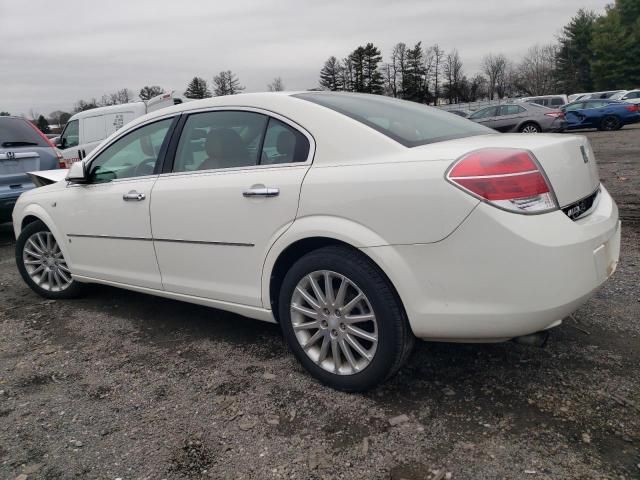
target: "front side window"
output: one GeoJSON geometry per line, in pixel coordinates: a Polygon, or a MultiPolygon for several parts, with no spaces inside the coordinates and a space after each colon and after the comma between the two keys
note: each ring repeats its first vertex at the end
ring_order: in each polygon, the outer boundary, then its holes
{"type": "Polygon", "coordinates": [[[413,147],[448,140],[486,134],[496,133],[486,127],[476,124],[456,115],[417,103],[376,95],[370,95],[350,93],[309,92],[293,95],[293,97],[308,101],[327,108],[351,118],[373,129],[407,147],[413,147]]]}
{"type": "Polygon", "coordinates": [[[259,154],[269,117],[258,113],[242,111],[215,111],[191,114],[186,121],[178,144],[173,171],[180,172],[251,166],[259,164],[259,154]]]}
{"type": "Polygon", "coordinates": [[[497,107],[490,107],[483,109],[476,112],[468,118],[475,119],[487,118],[491,117],[496,116],[497,107]]]}
{"type": "Polygon", "coordinates": [[[563,99],[558,97],[555,97],[551,99],[551,105],[554,106],[560,106],[564,105],[564,101],[563,99]]]}
{"type": "Polygon", "coordinates": [[[61,148],[64,149],[78,146],[79,142],[79,120],[74,120],[69,122],[68,122],[61,136],[60,141],[61,148]]]}
{"type": "Polygon", "coordinates": [[[89,172],[90,183],[104,183],[112,180],[149,175],[154,173],[161,149],[166,138],[173,119],[170,118],[146,125],[131,132],[121,137],[104,150],[90,163],[89,172]]]}

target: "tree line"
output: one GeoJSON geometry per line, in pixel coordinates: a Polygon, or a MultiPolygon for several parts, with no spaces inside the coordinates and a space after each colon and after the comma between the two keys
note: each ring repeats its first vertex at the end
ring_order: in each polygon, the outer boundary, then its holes
{"type": "MultiPolygon", "coordinates": [[[[428,104],[470,102],[484,99],[564,93],[568,94],[598,90],[640,88],[640,2],[636,0],[616,0],[600,15],[581,8],[563,29],[555,42],[532,46],[519,61],[513,61],[501,53],[488,53],[482,59],[479,72],[469,75],[457,50],[444,51],[438,43],[426,47],[421,41],[411,45],[401,42],[394,45],[386,61],[378,47],[371,43],[358,47],[343,58],[330,56],[321,68],[319,80],[320,88],[335,91],[348,91],[381,94],[428,104]]],[[[245,89],[236,73],[225,70],[214,76],[210,83],[202,77],[194,76],[183,93],[186,98],[197,99],[240,93],[245,89]]],[[[30,118],[47,131],[46,123],[64,125],[71,114],[93,108],[135,101],[135,94],[126,87],[98,98],[75,102],[72,112],[54,111],[47,117],[31,111],[30,118]]],[[[139,90],[138,99],[147,100],[165,92],[161,86],[147,85],[139,90]]],[[[281,91],[285,89],[282,77],[276,77],[267,86],[268,91],[281,91]]],[[[10,112],[0,111],[0,116],[10,112]]]]}
{"type": "Polygon", "coordinates": [[[495,98],[585,92],[595,89],[629,89],[640,87],[640,2],[636,0],[617,0],[599,16],[592,12],[581,9],[563,29],[556,43],[532,46],[519,62],[514,62],[501,53],[489,53],[483,57],[479,73],[472,76],[466,76],[461,57],[456,49],[446,52],[437,44],[424,47],[420,41],[412,46],[402,42],[395,44],[386,63],[380,51],[372,42],[358,47],[342,59],[332,56],[327,59],[320,71],[319,84],[321,89],[381,94],[428,104],[470,102],[485,98],[495,98]]]}

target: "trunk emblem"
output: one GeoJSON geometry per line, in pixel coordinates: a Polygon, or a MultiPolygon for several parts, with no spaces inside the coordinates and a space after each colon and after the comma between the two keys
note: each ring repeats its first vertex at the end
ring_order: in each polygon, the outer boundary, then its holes
{"type": "Polygon", "coordinates": [[[7,151],[6,154],[7,159],[10,160],[14,160],[15,158],[15,153],[10,151],[7,151]]]}
{"type": "Polygon", "coordinates": [[[585,164],[589,162],[589,160],[588,155],[584,146],[580,146],[581,153],[585,164]]]}

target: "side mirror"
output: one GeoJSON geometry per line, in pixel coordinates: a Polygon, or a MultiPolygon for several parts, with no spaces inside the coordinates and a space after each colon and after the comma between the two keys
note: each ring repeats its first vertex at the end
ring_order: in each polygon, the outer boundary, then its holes
{"type": "Polygon", "coordinates": [[[69,182],[76,183],[87,183],[87,175],[84,162],[80,161],[75,161],[71,166],[68,172],[65,180],[69,182]]]}
{"type": "Polygon", "coordinates": [[[61,144],[60,140],[60,136],[57,136],[50,139],[51,142],[55,147],[60,148],[61,144]]]}

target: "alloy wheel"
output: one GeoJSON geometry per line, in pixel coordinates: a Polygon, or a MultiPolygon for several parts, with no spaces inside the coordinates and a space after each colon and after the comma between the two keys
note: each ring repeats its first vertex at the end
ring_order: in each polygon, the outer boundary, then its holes
{"type": "Polygon", "coordinates": [[[527,125],[522,129],[522,133],[527,133],[529,134],[534,133],[539,133],[539,128],[534,125],[527,125]]]}
{"type": "Polygon", "coordinates": [[[295,336],[306,355],[317,365],[329,372],[340,375],[353,375],[365,369],[373,360],[378,344],[378,323],[374,312],[366,295],[353,281],[341,274],[326,269],[309,273],[301,279],[294,290],[290,304],[291,320],[295,336]]]}
{"type": "Polygon", "coordinates": [[[50,232],[41,231],[35,233],[28,238],[24,245],[22,258],[27,273],[36,285],[45,290],[53,292],[59,292],[63,291],[69,287],[73,280],[61,250],[54,237],[50,232]]]}

